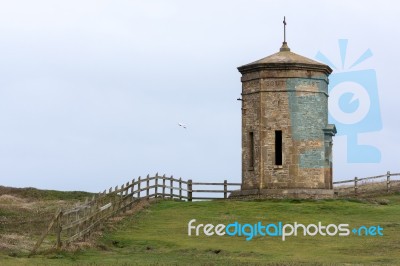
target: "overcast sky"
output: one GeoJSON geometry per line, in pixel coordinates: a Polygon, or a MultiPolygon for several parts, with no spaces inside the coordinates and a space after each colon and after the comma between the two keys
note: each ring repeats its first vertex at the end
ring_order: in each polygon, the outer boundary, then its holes
{"type": "Polygon", "coordinates": [[[90,1],[0,0],[0,185],[23,187],[29,186],[52,189],[97,191],[126,182],[141,175],[160,173],[200,181],[241,181],[241,104],[236,100],[241,94],[240,74],[236,67],[255,61],[278,51],[282,41],[282,21],[284,14],[287,19],[287,40],[292,51],[313,59],[319,51],[328,57],[334,64],[341,66],[338,39],[348,39],[347,62],[352,63],[368,48],[374,55],[352,70],[372,69],[376,71],[382,130],[361,134],[358,140],[376,146],[381,152],[380,163],[349,164],[346,159],[346,136],[337,136],[334,140],[334,179],[338,180],[384,173],[388,170],[400,173],[399,147],[399,62],[400,5],[395,1],[182,1],[90,1]],[[178,126],[178,121],[188,124],[186,130],[178,126]]]}

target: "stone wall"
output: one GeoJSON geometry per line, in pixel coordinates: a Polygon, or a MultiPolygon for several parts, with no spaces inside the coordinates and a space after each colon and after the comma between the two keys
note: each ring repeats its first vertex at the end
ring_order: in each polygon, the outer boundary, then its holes
{"type": "Polygon", "coordinates": [[[246,73],[242,77],[242,190],[253,189],[312,188],[326,189],[330,187],[331,179],[331,141],[327,140],[323,130],[327,127],[328,105],[328,80],[326,74],[318,71],[294,70],[261,70],[261,71],[246,73]],[[275,165],[275,130],[282,130],[282,152],[283,162],[281,166],[275,165]],[[253,132],[254,142],[254,162],[251,166],[251,136],[249,132],[253,132]]]}

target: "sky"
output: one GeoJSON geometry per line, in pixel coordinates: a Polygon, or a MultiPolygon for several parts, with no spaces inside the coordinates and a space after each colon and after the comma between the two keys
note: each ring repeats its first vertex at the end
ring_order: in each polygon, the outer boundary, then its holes
{"type": "MultiPolygon", "coordinates": [[[[241,182],[241,104],[236,100],[241,94],[240,74],[237,67],[260,59],[278,51],[282,42],[282,19],[286,15],[288,44],[293,52],[315,59],[319,51],[337,67],[333,74],[349,71],[348,66],[369,49],[372,55],[350,71],[372,70],[376,74],[367,93],[372,91],[370,105],[379,115],[364,121],[374,127],[357,135],[357,142],[374,146],[381,156],[373,162],[349,162],[346,133],[334,137],[334,180],[340,180],[400,171],[398,135],[400,131],[399,114],[398,66],[400,41],[400,4],[395,1],[258,1],[254,0],[208,1],[165,1],[37,0],[0,0],[0,185],[19,187],[35,187],[44,189],[97,191],[126,182],[139,176],[162,174],[201,181],[241,182]],[[339,40],[347,40],[346,59],[342,67],[339,40]],[[178,126],[178,122],[186,123],[187,129],[178,126]]],[[[363,98],[356,102],[350,101],[347,107],[361,106],[363,98]]],[[[358,131],[356,123],[351,129],[358,131]]]]}

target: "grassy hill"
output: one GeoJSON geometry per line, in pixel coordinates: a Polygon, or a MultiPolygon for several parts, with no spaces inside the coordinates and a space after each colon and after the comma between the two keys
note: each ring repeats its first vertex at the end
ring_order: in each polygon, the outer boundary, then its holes
{"type": "Polygon", "coordinates": [[[0,186],[0,254],[5,254],[14,256],[20,254],[26,254],[30,251],[42,232],[47,227],[55,213],[60,208],[68,208],[80,201],[82,202],[87,197],[92,197],[92,193],[76,191],[64,192],[66,191],[46,190],[41,190],[34,188],[16,188],[0,186]]]}
{"type": "MultiPolygon", "coordinates": [[[[286,265],[398,265],[400,261],[400,194],[385,195],[366,200],[278,200],[256,201],[218,201],[196,202],[158,201],[152,204],[146,204],[143,210],[110,220],[102,229],[101,233],[90,242],[81,244],[68,250],[44,253],[28,258],[25,253],[7,248],[0,249],[0,265],[7,265],[172,265],[286,265]],[[227,224],[237,221],[241,223],[275,223],[280,221],[292,224],[296,222],[306,224],[321,222],[326,225],[346,223],[350,224],[350,230],[354,227],[380,225],[383,229],[383,236],[357,236],[352,233],[348,237],[330,236],[290,236],[284,241],[279,237],[257,237],[247,242],[244,236],[188,236],[188,222],[195,218],[197,223],[227,224]]],[[[0,216],[7,216],[4,212],[0,200],[0,216]]],[[[1,234],[11,234],[4,227],[1,234]]]]}

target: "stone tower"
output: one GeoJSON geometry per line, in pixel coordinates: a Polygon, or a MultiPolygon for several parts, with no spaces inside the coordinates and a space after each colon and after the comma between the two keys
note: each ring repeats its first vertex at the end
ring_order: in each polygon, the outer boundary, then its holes
{"type": "Polygon", "coordinates": [[[291,52],[285,39],[279,52],[249,64],[237,68],[241,74],[242,90],[242,186],[240,191],[236,191],[230,196],[235,197],[257,196],[262,197],[328,198],[333,196],[332,183],[332,138],[336,132],[334,124],[328,124],[328,77],[332,70],[329,66],[291,52]]]}

